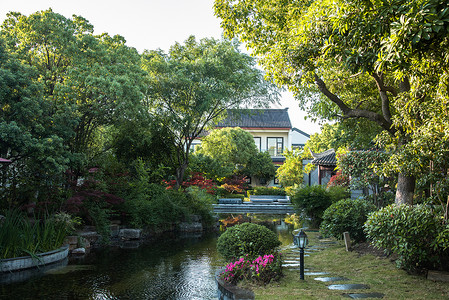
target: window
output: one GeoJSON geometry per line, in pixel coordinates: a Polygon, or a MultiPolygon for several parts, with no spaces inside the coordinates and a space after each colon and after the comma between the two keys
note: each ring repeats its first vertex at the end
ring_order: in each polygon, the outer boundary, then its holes
{"type": "Polygon", "coordinates": [[[283,149],[283,138],[281,137],[268,137],[267,140],[267,145],[268,151],[271,156],[278,156],[282,155],[283,149]]]}
{"type": "Polygon", "coordinates": [[[261,137],[254,137],[254,141],[259,152],[261,151],[261,137]]]}

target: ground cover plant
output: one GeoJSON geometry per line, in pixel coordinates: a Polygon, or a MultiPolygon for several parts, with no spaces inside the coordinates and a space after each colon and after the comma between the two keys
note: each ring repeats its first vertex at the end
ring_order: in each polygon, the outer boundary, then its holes
{"type": "MultiPolygon", "coordinates": [[[[341,240],[336,245],[330,246],[323,251],[311,253],[305,260],[305,268],[318,272],[322,271],[329,272],[329,276],[342,276],[350,279],[347,283],[360,283],[369,285],[371,289],[362,292],[379,292],[385,294],[384,299],[446,299],[449,295],[449,287],[446,283],[427,280],[424,276],[410,275],[404,270],[400,269],[386,256],[376,256],[370,253],[347,252],[341,240]]],[[[306,276],[304,280],[300,280],[298,270],[283,268],[284,277],[277,282],[273,282],[266,286],[256,285],[249,282],[243,286],[254,291],[256,299],[265,300],[330,299],[349,299],[344,296],[342,291],[328,290],[327,284],[314,280],[312,276],[306,276]]],[[[306,231],[309,238],[309,247],[319,245],[319,232],[306,231]]],[[[291,255],[293,249],[286,249],[282,251],[284,257],[291,255]]]]}

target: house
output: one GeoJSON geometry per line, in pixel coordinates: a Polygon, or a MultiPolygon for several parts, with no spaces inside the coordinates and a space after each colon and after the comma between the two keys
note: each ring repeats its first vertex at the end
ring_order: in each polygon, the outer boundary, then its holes
{"type": "Polygon", "coordinates": [[[318,184],[323,185],[327,185],[331,177],[336,174],[335,170],[337,163],[335,149],[330,149],[320,153],[314,153],[310,151],[313,158],[315,158],[310,162],[317,166],[318,174],[317,173],[318,180],[318,184]]]}
{"type": "MultiPolygon", "coordinates": [[[[284,150],[293,148],[297,149],[303,147],[310,135],[296,128],[293,128],[288,113],[288,108],[283,109],[244,109],[246,110],[231,109],[227,111],[227,117],[216,124],[216,128],[235,127],[239,127],[247,131],[252,134],[256,145],[259,151],[268,151],[275,165],[282,165],[286,159],[283,155],[284,150]]],[[[253,185],[263,185],[274,186],[279,183],[275,177],[271,182],[261,182],[257,179],[251,179],[253,185]]],[[[192,147],[201,144],[199,139],[193,142],[192,147]]]]}
{"type": "Polygon", "coordinates": [[[292,144],[290,132],[292,127],[287,109],[259,109],[237,110],[228,110],[227,118],[223,120],[216,125],[217,128],[232,127],[238,127],[252,134],[256,145],[259,151],[268,151],[275,164],[281,164],[285,161],[285,157],[282,154],[285,149],[290,149],[292,144]]]}
{"type": "Polygon", "coordinates": [[[299,129],[295,127],[291,129],[292,150],[301,149],[305,146],[305,144],[310,137],[310,135],[299,129]]]}

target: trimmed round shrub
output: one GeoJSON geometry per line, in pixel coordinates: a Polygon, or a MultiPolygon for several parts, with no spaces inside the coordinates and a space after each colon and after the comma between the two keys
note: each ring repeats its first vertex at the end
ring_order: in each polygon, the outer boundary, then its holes
{"type": "Polygon", "coordinates": [[[248,255],[249,258],[255,258],[261,255],[272,253],[281,243],[274,232],[264,226],[251,223],[242,223],[244,224],[236,225],[228,229],[218,238],[217,245],[217,250],[225,259],[230,260],[239,258],[248,255]]]}
{"type": "Polygon", "coordinates": [[[333,204],[325,210],[320,228],[323,235],[330,236],[341,239],[344,232],[349,232],[351,239],[357,242],[365,241],[366,237],[364,233],[363,226],[366,221],[369,214],[370,213],[376,210],[376,207],[371,203],[363,199],[344,199],[333,204]]]}
{"type": "Polygon", "coordinates": [[[365,231],[369,240],[377,247],[389,249],[394,253],[398,254],[399,258],[397,261],[398,266],[411,271],[427,268],[437,269],[446,268],[449,264],[449,234],[448,227],[442,224],[442,220],[435,211],[431,207],[423,205],[410,206],[406,205],[390,205],[379,210],[371,214],[365,224],[365,231]]]}

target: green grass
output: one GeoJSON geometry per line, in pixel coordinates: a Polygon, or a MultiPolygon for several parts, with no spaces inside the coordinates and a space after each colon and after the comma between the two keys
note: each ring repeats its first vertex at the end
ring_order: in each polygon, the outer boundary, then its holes
{"type": "MultiPolygon", "coordinates": [[[[339,241],[337,245],[333,245],[322,251],[314,253],[305,258],[305,267],[313,271],[325,271],[330,273],[328,277],[342,276],[351,280],[325,283],[314,280],[311,276],[306,276],[304,281],[299,279],[299,271],[284,269],[285,276],[279,282],[275,282],[263,287],[251,285],[250,287],[255,293],[257,299],[349,299],[343,296],[344,293],[371,293],[376,292],[385,294],[384,299],[449,299],[449,283],[428,281],[424,276],[409,275],[403,270],[396,268],[395,263],[388,258],[379,258],[372,255],[360,255],[354,252],[346,252],[343,242],[339,241]],[[370,290],[358,290],[340,291],[327,289],[327,285],[346,283],[357,283],[370,285],[370,290]]],[[[318,233],[307,232],[310,241],[309,246],[318,244],[318,233]]],[[[291,250],[285,250],[283,255],[288,256],[291,250]]]]}

